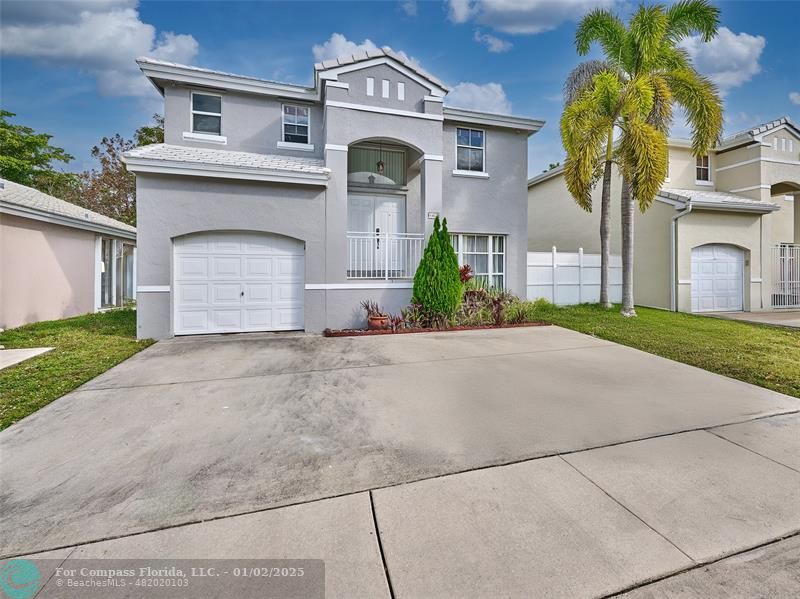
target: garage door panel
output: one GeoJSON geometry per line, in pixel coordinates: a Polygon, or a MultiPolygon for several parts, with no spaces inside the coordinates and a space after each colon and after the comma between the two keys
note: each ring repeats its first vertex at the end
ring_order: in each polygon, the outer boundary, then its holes
{"type": "Polygon", "coordinates": [[[244,312],[245,318],[244,328],[248,330],[261,330],[268,329],[273,327],[273,321],[272,317],[273,309],[248,309],[244,312]]]}
{"type": "Polygon", "coordinates": [[[212,270],[212,279],[240,279],[242,271],[242,261],[240,256],[214,256],[211,258],[212,270]]]}
{"type": "Polygon", "coordinates": [[[191,279],[198,280],[204,280],[208,278],[208,257],[186,256],[181,255],[178,258],[176,270],[176,278],[183,280],[191,279]]]}
{"type": "Polygon", "coordinates": [[[244,285],[244,298],[247,303],[268,303],[272,302],[272,288],[274,286],[270,283],[266,284],[255,284],[249,283],[244,285]]]}
{"type": "Polygon", "coordinates": [[[176,301],[181,304],[206,305],[208,302],[208,285],[204,283],[191,284],[189,283],[183,283],[176,286],[177,295],[176,297],[176,301]]]}
{"type": "Polygon", "coordinates": [[[266,256],[246,256],[244,259],[244,276],[249,279],[269,279],[272,277],[273,269],[273,258],[266,256]]]}
{"type": "Polygon", "coordinates": [[[174,330],[176,334],[194,334],[224,332],[303,329],[304,319],[304,249],[301,241],[269,234],[224,232],[218,233],[212,232],[175,240],[174,280],[175,300],[174,330]]]}
{"type": "Polygon", "coordinates": [[[205,310],[183,310],[178,314],[179,322],[178,322],[180,330],[188,332],[205,332],[209,327],[209,311],[204,309],[205,310]]]}
{"type": "Polygon", "coordinates": [[[211,296],[211,305],[228,304],[241,304],[241,293],[242,289],[240,283],[230,283],[226,284],[214,283],[211,286],[212,291],[211,296]]]}
{"type": "Polygon", "coordinates": [[[692,249],[692,310],[696,312],[711,311],[737,311],[743,309],[743,296],[744,254],[742,250],[733,246],[717,245],[711,245],[692,249]]]}
{"type": "Polygon", "coordinates": [[[302,272],[303,258],[297,256],[275,257],[275,266],[276,278],[280,280],[290,280],[294,281],[298,280],[302,280],[302,272]]]}

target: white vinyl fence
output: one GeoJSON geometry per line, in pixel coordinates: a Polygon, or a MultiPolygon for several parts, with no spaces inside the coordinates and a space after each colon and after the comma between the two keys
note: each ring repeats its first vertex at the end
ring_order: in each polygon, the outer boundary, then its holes
{"type": "Polygon", "coordinates": [[[771,248],[772,274],[772,308],[800,308],[800,244],[783,244],[771,248]]]}
{"type": "MultiPolygon", "coordinates": [[[[585,254],[582,248],[575,252],[558,252],[555,246],[551,252],[527,252],[527,299],[532,300],[544,298],[558,305],[568,305],[599,302],[600,292],[600,274],[601,258],[600,254],[585,254]]],[[[609,271],[609,290],[610,302],[621,303],[622,279],[621,256],[611,255],[609,271]]]]}

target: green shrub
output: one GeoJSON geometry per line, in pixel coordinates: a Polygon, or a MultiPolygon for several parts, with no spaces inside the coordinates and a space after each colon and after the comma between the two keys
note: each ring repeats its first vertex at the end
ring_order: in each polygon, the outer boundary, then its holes
{"type": "Polygon", "coordinates": [[[553,306],[550,302],[545,299],[541,298],[534,301],[516,301],[507,306],[504,316],[504,322],[511,324],[517,324],[542,320],[543,313],[548,312],[553,306]]]}
{"type": "Polygon", "coordinates": [[[461,301],[462,289],[457,258],[450,242],[445,220],[442,227],[437,216],[434,222],[434,229],[428,241],[422,258],[415,274],[412,299],[412,303],[420,305],[430,320],[441,325],[453,317],[461,301]]]}

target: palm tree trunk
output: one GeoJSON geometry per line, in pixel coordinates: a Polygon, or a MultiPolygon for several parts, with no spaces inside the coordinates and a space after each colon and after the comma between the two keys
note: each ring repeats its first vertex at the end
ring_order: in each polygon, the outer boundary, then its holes
{"type": "Polygon", "coordinates": [[[634,252],[634,216],[635,204],[627,178],[623,178],[621,196],[622,247],[622,303],[621,314],[626,317],[635,317],[633,282],[634,252]]]}
{"type": "Polygon", "coordinates": [[[600,299],[601,306],[608,309],[612,307],[609,298],[609,270],[611,250],[610,245],[611,196],[611,186],[613,138],[609,133],[603,179],[601,203],[600,224],[601,264],[600,299]]]}

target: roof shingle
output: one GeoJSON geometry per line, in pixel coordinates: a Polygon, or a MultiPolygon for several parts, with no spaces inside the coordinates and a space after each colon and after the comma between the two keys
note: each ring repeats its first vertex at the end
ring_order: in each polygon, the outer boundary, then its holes
{"type": "Polygon", "coordinates": [[[0,178],[0,201],[40,212],[82,221],[92,224],[108,227],[135,234],[137,229],[127,224],[49,195],[33,188],[0,178]]]}

